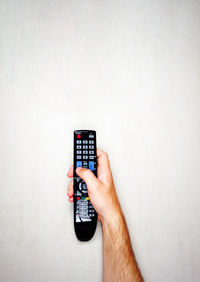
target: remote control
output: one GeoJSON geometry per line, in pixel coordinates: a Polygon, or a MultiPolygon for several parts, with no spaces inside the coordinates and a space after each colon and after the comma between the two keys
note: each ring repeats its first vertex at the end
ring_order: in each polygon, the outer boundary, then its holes
{"type": "Polygon", "coordinates": [[[96,132],[92,130],[75,130],[74,133],[74,226],[76,235],[79,241],[89,241],[93,236],[95,232],[97,223],[97,214],[92,205],[90,201],[88,193],[86,184],[76,173],[76,168],[78,167],[89,168],[97,177],[97,168],[96,145],[96,132]]]}

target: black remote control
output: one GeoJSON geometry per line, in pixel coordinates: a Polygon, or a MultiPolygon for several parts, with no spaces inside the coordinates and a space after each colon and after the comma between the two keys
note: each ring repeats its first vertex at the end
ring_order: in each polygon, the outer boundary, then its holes
{"type": "Polygon", "coordinates": [[[95,232],[97,223],[97,214],[92,205],[90,201],[88,193],[86,184],[76,173],[76,168],[78,167],[89,168],[97,177],[97,168],[96,145],[96,132],[92,130],[75,130],[74,133],[74,226],[76,235],[79,241],[89,241],[93,236],[95,232]]]}

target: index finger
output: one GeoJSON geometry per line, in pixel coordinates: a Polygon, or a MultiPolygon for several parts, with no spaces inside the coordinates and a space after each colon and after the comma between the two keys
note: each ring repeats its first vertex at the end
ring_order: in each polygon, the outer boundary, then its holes
{"type": "Polygon", "coordinates": [[[102,172],[102,171],[105,172],[110,171],[110,167],[108,155],[107,153],[97,148],[97,160],[98,164],[97,171],[98,174],[102,172]]]}

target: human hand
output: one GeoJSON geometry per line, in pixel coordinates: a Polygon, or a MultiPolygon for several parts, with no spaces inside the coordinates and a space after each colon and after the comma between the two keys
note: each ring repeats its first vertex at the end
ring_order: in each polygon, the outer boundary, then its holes
{"type": "MultiPolygon", "coordinates": [[[[119,203],[114,185],[113,179],[108,158],[108,154],[97,148],[97,178],[91,170],[79,167],[76,170],[77,175],[84,180],[87,186],[89,197],[92,204],[98,215],[98,219],[103,223],[105,221],[112,221],[112,217],[117,214],[122,212],[119,203]]],[[[73,180],[69,184],[67,193],[70,202],[73,202],[73,197],[74,193],[73,188],[73,180]]],[[[73,164],[66,175],[70,178],[74,177],[73,176],[73,164]]]]}

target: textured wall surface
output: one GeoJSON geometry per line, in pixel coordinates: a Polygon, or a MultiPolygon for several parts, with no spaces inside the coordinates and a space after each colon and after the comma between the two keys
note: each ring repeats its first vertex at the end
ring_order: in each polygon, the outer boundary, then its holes
{"type": "Polygon", "coordinates": [[[65,194],[68,181],[65,174],[72,161],[72,134],[74,129],[96,129],[99,147],[109,153],[116,187],[127,222],[136,256],[145,280],[151,282],[173,282],[200,281],[200,131],[200,1],[179,1],[83,0],[18,0],[0,0],[0,7],[0,200],[0,282],[79,282],[100,282],[102,278],[102,258],[101,253],[102,241],[100,223],[93,240],[87,243],[80,243],[75,238],[72,218],[73,214],[72,205],[68,202],[65,194]]]}

